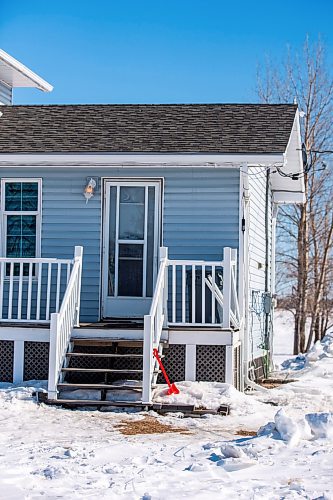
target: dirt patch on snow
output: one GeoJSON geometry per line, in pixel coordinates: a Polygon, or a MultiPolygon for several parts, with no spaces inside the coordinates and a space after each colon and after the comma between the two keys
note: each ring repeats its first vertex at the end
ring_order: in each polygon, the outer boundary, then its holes
{"type": "Polygon", "coordinates": [[[235,431],[235,435],[247,437],[248,436],[255,436],[257,435],[257,431],[242,429],[235,431]]]}
{"type": "Polygon", "coordinates": [[[264,387],[268,389],[273,389],[292,382],[293,382],[297,381],[293,379],[266,379],[259,381],[259,384],[264,387]]]}
{"type": "Polygon", "coordinates": [[[160,421],[155,418],[147,416],[142,419],[138,420],[134,420],[125,421],[119,424],[115,427],[124,435],[154,434],[173,433],[188,434],[192,434],[187,429],[179,427],[175,427],[168,424],[161,423],[160,421]]]}

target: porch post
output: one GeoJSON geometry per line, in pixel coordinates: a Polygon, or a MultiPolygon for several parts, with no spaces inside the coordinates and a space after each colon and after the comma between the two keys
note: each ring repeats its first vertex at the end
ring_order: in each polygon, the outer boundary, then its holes
{"type": "Polygon", "coordinates": [[[230,321],[231,299],[231,281],[232,263],[231,265],[232,257],[232,249],[229,247],[224,247],[223,270],[223,328],[230,328],[230,321]]]}
{"type": "Polygon", "coordinates": [[[233,345],[226,345],[226,349],[225,370],[225,383],[229,384],[234,386],[234,349],[233,345]]]}
{"type": "Polygon", "coordinates": [[[48,399],[57,399],[57,387],[58,367],[57,369],[58,361],[58,348],[57,344],[58,326],[59,313],[51,313],[50,333],[49,356],[49,364],[48,387],[48,399]]]}
{"type": "MultiPolygon", "coordinates": [[[[168,264],[166,263],[164,280],[163,293],[163,313],[164,317],[163,326],[167,328],[168,320],[168,264]]],[[[161,247],[160,250],[160,264],[165,258],[167,261],[168,257],[168,248],[166,247],[161,247]]]]}
{"type": "Polygon", "coordinates": [[[152,372],[151,368],[152,364],[153,349],[152,326],[152,317],[149,315],[144,315],[144,331],[143,354],[143,367],[142,390],[142,403],[150,404],[152,400],[152,372]]]}
{"type": "Polygon", "coordinates": [[[75,327],[79,327],[80,325],[80,310],[81,292],[82,270],[83,248],[82,246],[75,246],[74,257],[74,262],[79,261],[80,265],[79,274],[78,272],[77,295],[76,314],[75,327]]]}

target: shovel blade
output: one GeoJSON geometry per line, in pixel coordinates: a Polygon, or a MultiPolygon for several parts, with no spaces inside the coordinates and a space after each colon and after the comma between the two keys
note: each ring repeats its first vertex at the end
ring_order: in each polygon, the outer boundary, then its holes
{"type": "Polygon", "coordinates": [[[180,392],[179,390],[174,383],[172,383],[169,388],[167,392],[168,395],[177,394],[181,393],[180,392]]]}

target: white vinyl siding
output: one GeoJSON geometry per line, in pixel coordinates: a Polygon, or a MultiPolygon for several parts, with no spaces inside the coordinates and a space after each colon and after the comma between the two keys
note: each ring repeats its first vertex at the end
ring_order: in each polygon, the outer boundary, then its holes
{"type": "MultiPolygon", "coordinates": [[[[263,301],[265,290],[266,239],[266,168],[260,167],[251,167],[248,169],[249,175],[249,191],[250,195],[249,216],[249,306],[249,319],[250,359],[258,357],[262,355],[261,345],[264,337],[265,325],[264,303],[263,301]]],[[[271,229],[272,213],[271,190],[269,192],[268,215],[268,289],[270,289],[271,249],[271,229]]]]}
{"type": "Polygon", "coordinates": [[[8,105],[12,104],[12,88],[0,81],[0,105],[8,105]]]}

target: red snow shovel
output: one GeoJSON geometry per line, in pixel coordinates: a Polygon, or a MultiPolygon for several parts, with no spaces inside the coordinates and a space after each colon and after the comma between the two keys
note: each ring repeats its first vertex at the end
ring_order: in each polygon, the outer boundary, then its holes
{"type": "Polygon", "coordinates": [[[177,394],[179,394],[180,391],[179,390],[174,383],[171,384],[165,369],[163,365],[157,349],[155,347],[153,350],[153,354],[154,356],[157,360],[162,372],[165,379],[169,387],[168,391],[167,392],[168,395],[177,394]]]}

